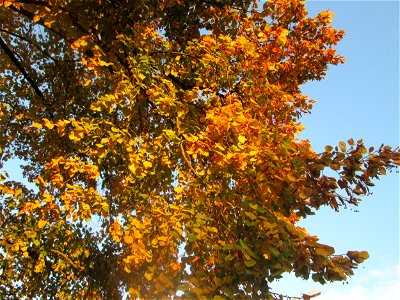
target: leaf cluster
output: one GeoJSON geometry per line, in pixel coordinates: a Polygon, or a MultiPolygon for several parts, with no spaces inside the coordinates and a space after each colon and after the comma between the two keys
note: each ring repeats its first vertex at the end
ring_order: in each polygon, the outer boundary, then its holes
{"type": "Polygon", "coordinates": [[[331,26],[332,13],[325,11],[313,18],[308,17],[304,1],[267,1],[259,8],[259,1],[239,0],[65,1],[6,0],[0,4],[0,167],[9,160],[20,158],[26,182],[15,182],[2,169],[0,175],[0,287],[0,295],[18,298],[65,299],[121,299],[127,292],[131,298],[234,299],[243,298],[272,299],[268,284],[288,272],[323,283],[347,278],[369,255],[365,252],[350,251],[338,256],[333,247],[319,243],[317,238],[298,225],[300,220],[313,214],[323,205],[339,210],[342,206],[357,205],[373,184],[372,180],[399,166],[399,150],[386,146],[367,150],[362,141],[339,142],[338,147],[327,146],[323,153],[314,152],[309,142],[297,136],[304,129],[299,118],[311,111],[314,101],[301,93],[299,86],[309,81],[323,79],[329,67],[345,61],[333,48],[345,34],[331,26]],[[327,169],[337,173],[333,178],[323,174],[327,169]]]}

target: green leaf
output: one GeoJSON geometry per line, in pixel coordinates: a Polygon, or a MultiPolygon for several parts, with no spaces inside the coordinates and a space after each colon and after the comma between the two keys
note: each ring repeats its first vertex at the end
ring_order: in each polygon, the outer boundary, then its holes
{"type": "Polygon", "coordinates": [[[195,242],[197,240],[197,236],[191,233],[190,232],[187,236],[188,240],[191,242],[195,242]]]}
{"type": "Polygon", "coordinates": [[[252,259],[248,260],[245,259],[244,262],[247,268],[248,267],[254,267],[252,266],[256,265],[257,262],[256,261],[252,259]]]}
{"type": "Polygon", "coordinates": [[[257,217],[257,216],[250,212],[245,212],[245,215],[249,217],[251,220],[255,220],[257,217]]]}

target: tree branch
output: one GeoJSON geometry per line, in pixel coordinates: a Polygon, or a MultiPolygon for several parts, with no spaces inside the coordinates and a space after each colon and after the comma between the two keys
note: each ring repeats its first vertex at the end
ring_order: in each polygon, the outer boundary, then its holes
{"type": "Polygon", "coordinates": [[[29,74],[28,74],[24,68],[18,60],[15,55],[0,36],[0,46],[3,50],[5,53],[10,59],[28,82],[39,97],[43,100],[43,104],[47,106],[49,106],[49,104],[41,91],[29,74]]]}
{"type": "Polygon", "coordinates": [[[0,31],[17,38],[25,42],[39,50],[42,53],[47,57],[51,59],[53,62],[58,63],[63,63],[78,62],[80,61],[76,59],[66,60],[60,60],[52,57],[50,53],[41,47],[40,45],[29,39],[16,33],[10,31],[6,29],[0,29],[0,31]]]}
{"type": "Polygon", "coordinates": [[[77,265],[67,256],[63,253],[55,249],[51,249],[50,251],[63,257],[70,265],[76,269],[80,269],[78,265],[77,265]]]}

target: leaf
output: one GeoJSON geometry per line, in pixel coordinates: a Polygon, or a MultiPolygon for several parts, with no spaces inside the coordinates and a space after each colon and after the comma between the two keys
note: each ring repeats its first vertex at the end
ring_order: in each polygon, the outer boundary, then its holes
{"type": "Polygon", "coordinates": [[[38,221],[38,228],[42,229],[43,228],[47,225],[47,221],[42,219],[38,221]]]}
{"type": "Polygon", "coordinates": [[[144,168],[146,169],[150,169],[152,167],[152,163],[148,161],[144,161],[143,164],[144,168]]]}
{"type": "Polygon", "coordinates": [[[289,31],[286,29],[281,29],[281,31],[279,35],[277,40],[278,42],[278,44],[282,45],[286,44],[287,39],[287,35],[289,31]]]}
{"type": "Polygon", "coordinates": [[[69,134],[69,136],[68,134],[70,140],[73,141],[80,141],[84,136],[84,131],[80,130],[72,130],[69,134]]]}
{"type": "Polygon", "coordinates": [[[187,235],[189,242],[195,242],[197,240],[197,236],[191,233],[190,233],[187,235]]]}
{"type": "Polygon", "coordinates": [[[124,242],[127,244],[132,244],[133,242],[133,238],[130,236],[124,236],[124,242]]]}
{"type": "Polygon", "coordinates": [[[299,180],[294,176],[291,174],[289,172],[286,176],[290,181],[295,182],[299,180]]]}
{"type": "Polygon", "coordinates": [[[356,261],[357,263],[361,263],[365,261],[365,260],[369,258],[369,253],[366,251],[348,251],[347,254],[348,257],[352,260],[356,261]]]}
{"type": "Polygon", "coordinates": [[[315,250],[315,254],[327,257],[334,254],[335,253],[335,249],[332,247],[327,245],[321,244],[317,244],[315,250]]]}
{"type": "Polygon", "coordinates": [[[3,3],[2,4],[6,7],[7,7],[13,4],[14,3],[10,0],[3,0],[3,3]]]}
{"type": "Polygon", "coordinates": [[[185,139],[190,142],[194,142],[193,143],[197,141],[198,141],[198,137],[192,134],[189,135],[185,134],[184,135],[185,139]]]}
{"type": "Polygon", "coordinates": [[[90,205],[89,205],[86,203],[81,203],[82,209],[85,211],[90,211],[91,208],[90,205]]]}
{"type": "Polygon", "coordinates": [[[242,247],[244,251],[241,251],[245,254],[246,253],[250,255],[252,257],[256,259],[258,258],[257,256],[249,247],[241,238],[239,241],[240,246],[242,247]]]}
{"type": "Polygon", "coordinates": [[[44,122],[44,126],[48,128],[49,129],[53,129],[55,126],[55,124],[54,124],[50,121],[48,119],[44,118],[43,120],[44,122]]]}
{"type": "Polygon", "coordinates": [[[251,220],[254,220],[258,217],[253,214],[254,213],[249,212],[245,212],[245,215],[249,217],[251,220]]]}
{"type": "Polygon", "coordinates": [[[101,202],[101,205],[104,212],[109,212],[109,204],[106,202],[101,202]]]}
{"type": "Polygon", "coordinates": [[[216,143],[215,146],[216,148],[222,151],[225,151],[225,149],[220,143],[216,143]]]}
{"type": "Polygon", "coordinates": [[[245,143],[247,139],[246,138],[245,136],[239,135],[238,137],[238,141],[241,143],[245,143]]]}
{"type": "Polygon", "coordinates": [[[379,170],[379,171],[381,175],[386,175],[386,171],[385,167],[381,166],[380,165],[379,170]]]}
{"type": "Polygon", "coordinates": [[[171,298],[204,299],[268,298],[268,285],[286,273],[319,281],[344,280],[367,255],[352,251],[346,256],[334,254],[334,247],[317,243],[318,237],[302,228],[303,219],[325,205],[335,209],[359,203],[355,196],[368,193],[373,179],[394,170],[400,159],[399,148],[383,145],[369,154],[361,141],[348,140],[334,147],[327,145],[322,153],[315,152],[312,141],[296,136],[304,129],[300,118],[311,112],[314,102],[303,93],[301,84],[322,79],[330,66],[342,63],[344,59],[334,50],[344,33],[329,24],[332,15],[329,11],[310,17],[302,1],[188,1],[176,0],[154,1],[112,1],[6,1],[0,1],[2,21],[0,96],[1,157],[0,184],[2,231],[0,241],[1,254],[8,267],[1,272],[0,298],[32,298],[33,290],[37,299],[70,298],[98,298],[167,299],[171,298]],[[12,171],[7,179],[3,171],[19,161],[25,178],[20,180],[12,171]],[[264,9],[255,9],[262,2],[264,9]]]}
{"type": "Polygon", "coordinates": [[[346,152],[346,143],[342,141],[340,141],[339,144],[339,146],[342,152],[346,152]]]}
{"type": "Polygon", "coordinates": [[[244,260],[244,262],[247,268],[248,267],[252,267],[258,263],[254,260],[252,259],[248,259],[250,260],[244,260]]]}
{"type": "Polygon", "coordinates": [[[184,189],[181,187],[175,187],[174,190],[176,193],[181,193],[184,189]]]}
{"type": "Polygon", "coordinates": [[[32,126],[36,128],[40,128],[39,129],[43,128],[42,124],[36,122],[32,122],[32,126]]]}

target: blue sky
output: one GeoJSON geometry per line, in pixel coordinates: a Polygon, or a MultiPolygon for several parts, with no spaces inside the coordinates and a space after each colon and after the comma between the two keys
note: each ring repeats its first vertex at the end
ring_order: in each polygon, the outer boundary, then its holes
{"type": "MultiPolygon", "coordinates": [[[[302,89],[305,94],[317,101],[311,115],[304,117],[303,122],[306,128],[300,138],[308,138],[316,151],[323,151],[325,145],[336,146],[339,141],[346,141],[350,138],[363,139],[366,145],[378,147],[382,143],[396,147],[399,143],[399,1],[310,1],[307,5],[309,12],[312,16],[325,9],[329,9],[336,14],[333,24],[335,28],[345,29],[346,36],[338,46],[338,52],[346,57],[345,65],[331,67],[325,80],[306,84],[302,89]]],[[[317,299],[325,300],[336,299],[340,300],[355,299],[397,299],[400,294],[399,273],[399,174],[393,173],[376,181],[372,196],[365,197],[356,212],[349,209],[336,213],[329,209],[322,209],[301,224],[311,233],[319,236],[321,242],[334,246],[338,254],[345,253],[349,250],[368,250],[371,257],[355,272],[355,276],[349,279],[348,284],[336,283],[322,286],[311,281],[307,282],[290,275],[272,285],[274,291],[296,297],[310,290],[319,290],[323,292],[317,299]]]]}

